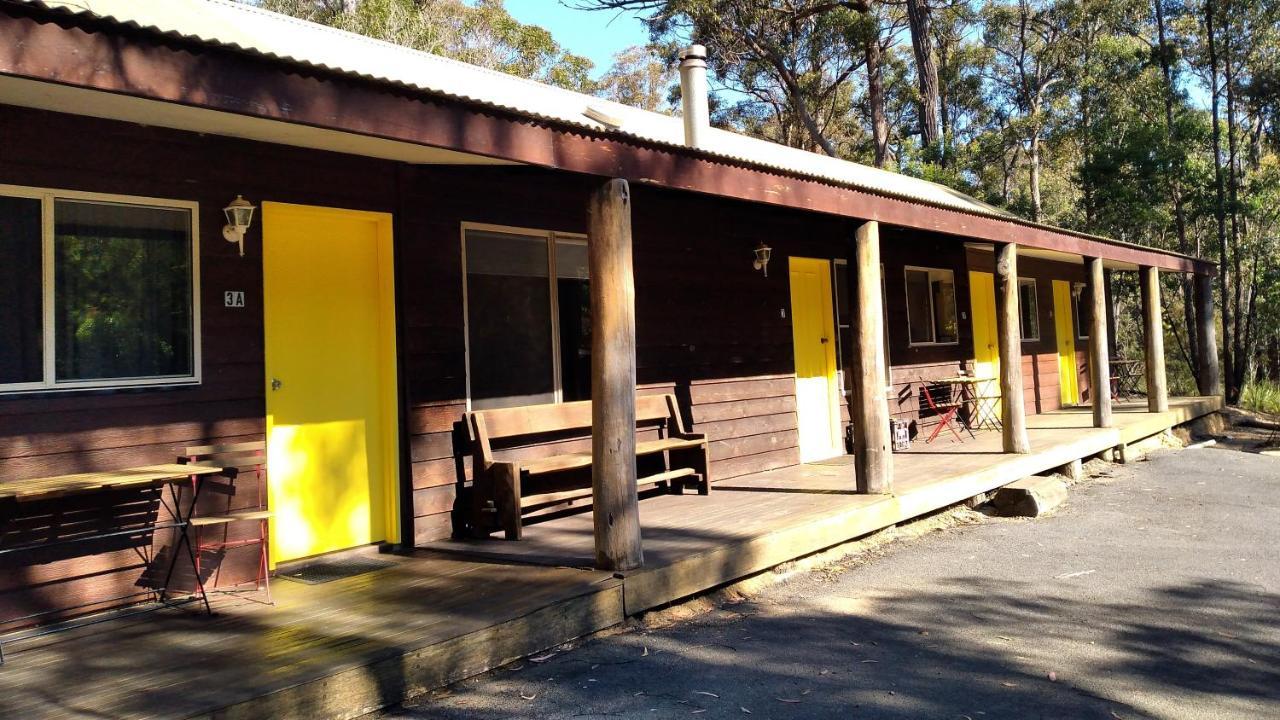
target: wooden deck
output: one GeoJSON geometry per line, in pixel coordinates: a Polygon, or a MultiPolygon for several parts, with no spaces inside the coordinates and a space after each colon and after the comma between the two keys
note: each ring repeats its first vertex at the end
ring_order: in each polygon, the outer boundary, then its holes
{"type": "MultiPolygon", "coordinates": [[[[659,606],[929,512],[1018,480],[1153,435],[1220,408],[1218,399],[1173,398],[1168,413],[1148,414],[1144,402],[1117,402],[1115,408],[1116,428],[1095,429],[1087,406],[1028,417],[1032,454],[1003,455],[999,432],[983,432],[963,443],[914,443],[912,451],[895,455],[895,495],[889,496],[856,495],[849,456],[716,482],[710,497],[658,495],[642,499],[640,506],[645,567],[623,574],[624,608],[629,615],[659,606]]],[[[588,512],[527,525],[523,541],[451,540],[427,544],[430,548],[461,557],[483,558],[495,561],[587,568],[593,563],[593,519],[588,512]]]]}
{"type": "Polygon", "coordinates": [[[30,719],[88,717],[349,718],[622,621],[626,616],[679,599],[953,503],[1020,478],[1147,437],[1220,408],[1217,399],[1173,399],[1170,412],[1154,415],[1134,403],[1117,404],[1117,428],[1093,430],[1088,408],[1029,417],[1032,455],[1002,455],[998,433],[984,433],[964,444],[915,445],[911,452],[895,456],[895,496],[854,495],[852,473],[846,457],[718,482],[710,497],[657,495],[640,502],[646,567],[619,577],[589,569],[592,556],[591,515],[587,513],[529,524],[522,543],[499,540],[436,542],[408,557],[397,557],[395,567],[313,587],[279,579],[273,584],[274,608],[254,601],[262,596],[215,596],[216,617],[207,618],[189,606],[119,619],[65,633],[6,645],[7,664],[0,668],[0,717],[30,719]]]}

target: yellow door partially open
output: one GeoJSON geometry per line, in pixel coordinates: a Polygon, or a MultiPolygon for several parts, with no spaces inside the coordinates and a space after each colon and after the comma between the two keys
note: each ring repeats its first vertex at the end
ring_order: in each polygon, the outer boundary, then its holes
{"type": "Polygon", "coordinates": [[[840,435],[839,393],[835,347],[836,343],[830,261],[821,259],[790,257],[790,291],[795,363],[800,459],[804,462],[829,458],[843,453],[840,435]]]}
{"type": "Polygon", "coordinates": [[[1060,280],[1053,280],[1055,331],[1058,354],[1058,361],[1061,403],[1065,406],[1079,404],[1079,394],[1075,340],[1075,327],[1072,314],[1073,308],[1071,282],[1060,280]]]}
{"type": "Polygon", "coordinates": [[[301,206],[267,202],[262,210],[269,509],[273,511],[270,539],[272,564],[380,541],[398,542],[396,395],[391,216],[383,214],[301,206]]]}
{"type": "MultiPolygon", "coordinates": [[[[978,397],[1000,397],[999,377],[1000,367],[995,301],[994,274],[970,270],[969,276],[974,350],[974,363],[975,377],[990,379],[975,387],[978,397]]],[[[1001,412],[1001,403],[996,401],[988,405],[983,405],[982,413],[991,412],[998,418],[1001,412]]]]}

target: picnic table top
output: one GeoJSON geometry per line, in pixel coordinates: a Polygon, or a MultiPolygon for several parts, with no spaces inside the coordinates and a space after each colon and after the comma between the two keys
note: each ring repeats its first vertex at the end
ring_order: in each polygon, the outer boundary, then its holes
{"type": "Polygon", "coordinates": [[[67,495],[175,481],[195,475],[210,475],[224,472],[223,468],[205,465],[183,464],[172,463],[129,468],[118,470],[84,473],[0,482],[0,499],[12,498],[20,502],[25,502],[67,495]]]}
{"type": "Polygon", "coordinates": [[[942,383],[967,384],[974,384],[978,383],[996,381],[998,378],[990,377],[962,376],[954,376],[940,379],[933,382],[942,383]]]}

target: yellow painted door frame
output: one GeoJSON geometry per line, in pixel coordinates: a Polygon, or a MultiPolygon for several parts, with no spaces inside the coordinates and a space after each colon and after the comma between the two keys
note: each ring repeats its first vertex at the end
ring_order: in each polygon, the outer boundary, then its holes
{"type": "Polygon", "coordinates": [[[390,214],[268,202],[262,203],[264,344],[268,455],[268,505],[273,514],[270,538],[272,564],[382,541],[400,542],[398,421],[392,219],[390,214]]]}
{"type": "MultiPolygon", "coordinates": [[[[985,272],[969,271],[974,354],[974,377],[992,379],[976,388],[977,394],[984,397],[998,397],[1000,393],[999,375],[1000,367],[995,301],[994,274],[985,272]]],[[[998,418],[1001,412],[1001,403],[997,400],[990,409],[998,418]]]]}
{"type": "Polygon", "coordinates": [[[832,273],[830,260],[792,257],[789,261],[792,327],[796,370],[797,408],[800,454],[802,462],[826,459],[843,453],[840,430],[839,397],[835,344],[837,340],[831,283],[832,273]]]}
{"type": "Polygon", "coordinates": [[[1072,314],[1072,287],[1070,281],[1060,280],[1053,280],[1055,334],[1057,346],[1061,402],[1064,406],[1079,404],[1079,385],[1075,341],[1075,327],[1072,314]]]}

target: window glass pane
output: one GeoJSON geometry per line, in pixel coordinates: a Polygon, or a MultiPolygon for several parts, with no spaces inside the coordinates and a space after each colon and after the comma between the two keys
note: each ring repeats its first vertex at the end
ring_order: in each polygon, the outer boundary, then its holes
{"type": "Polygon", "coordinates": [[[930,283],[928,271],[906,270],[906,287],[908,318],[910,337],[910,343],[927,343],[933,341],[933,321],[930,303],[930,283]]]}
{"type": "Polygon", "coordinates": [[[103,203],[57,200],[54,213],[55,319],[54,325],[56,380],[64,380],[189,376],[193,373],[191,219],[189,211],[103,203]]]}
{"type": "Polygon", "coordinates": [[[566,401],[591,399],[591,322],[588,271],[588,246],[580,241],[556,241],[557,292],[558,296],[562,398],[566,401]]]}
{"type": "Polygon", "coordinates": [[[958,322],[956,308],[954,282],[950,273],[936,273],[932,284],[933,302],[935,317],[935,336],[937,342],[956,342],[958,338],[958,322]]]}
{"type": "Polygon", "coordinates": [[[1036,285],[1034,281],[1022,281],[1019,285],[1019,300],[1021,335],[1023,340],[1035,340],[1040,338],[1039,326],[1038,303],[1036,291],[1036,285]]]}
{"type": "Polygon", "coordinates": [[[38,382],[43,379],[43,349],[41,200],[28,198],[0,197],[0,270],[0,384],[38,382]]]}
{"type": "Polygon", "coordinates": [[[551,307],[548,271],[548,245],[546,237],[482,231],[467,231],[465,237],[467,276],[467,304],[471,406],[481,409],[554,402],[551,307]]]}

